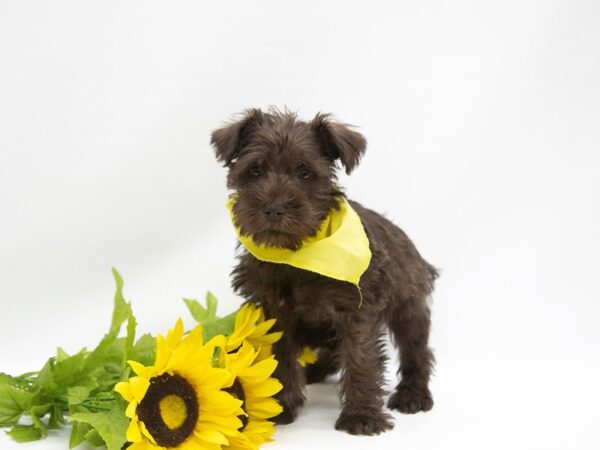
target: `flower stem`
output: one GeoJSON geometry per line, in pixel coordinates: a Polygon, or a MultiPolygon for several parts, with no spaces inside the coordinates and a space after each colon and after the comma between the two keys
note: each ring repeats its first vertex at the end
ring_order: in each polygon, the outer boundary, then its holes
{"type": "MultiPolygon", "coordinates": [[[[103,402],[116,400],[115,398],[97,399],[90,397],[76,406],[82,406],[89,409],[93,411],[109,411],[112,409],[112,405],[104,405],[98,402],[104,401],[103,402]]],[[[56,402],[63,406],[69,407],[69,403],[67,398],[63,396],[56,397],[56,402]]]]}

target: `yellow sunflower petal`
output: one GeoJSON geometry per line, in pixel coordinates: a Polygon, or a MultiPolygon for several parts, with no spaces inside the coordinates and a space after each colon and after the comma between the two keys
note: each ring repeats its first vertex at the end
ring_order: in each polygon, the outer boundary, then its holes
{"type": "Polygon", "coordinates": [[[237,349],[240,345],[243,339],[240,338],[235,336],[229,336],[227,339],[225,349],[227,352],[231,352],[237,349]]]}
{"type": "Polygon", "coordinates": [[[139,377],[133,377],[129,379],[130,387],[134,398],[138,403],[141,402],[144,396],[145,395],[150,384],[149,380],[147,378],[139,377]]]}
{"type": "Polygon", "coordinates": [[[129,442],[141,442],[142,440],[142,436],[141,431],[138,424],[138,421],[134,419],[133,418],[130,422],[126,432],[126,437],[129,442]]]}
{"type": "Polygon", "coordinates": [[[176,321],[174,328],[168,331],[166,341],[169,348],[175,348],[179,343],[183,335],[183,322],[181,318],[176,321]]]}
{"type": "Polygon", "coordinates": [[[126,417],[131,418],[135,418],[138,403],[134,400],[132,400],[128,405],[125,412],[126,417]]]}
{"type": "Polygon", "coordinates": [[[238,436],[231,438],[229,446],[228,445],[227,450],[258,450],[258,445],[250,440],[248,436],[245,433],[238,436]]]}
{"type": "Polygon", "coordinates": [[[271,442],[275,433],[275,427],[273,423],[266,420],[260,420],[258,421],[254,421],[248,422],[246,436],[253,442],[258,445],[262,445],[266,442],[271,442]]]}
{"type": "Polygon", "coordinates": [[[274,358],[269,358],[264,360],[263,360],[256,363],[250,367],[243,368],[237,372],[238,377],[246,383],[254,383],[261,382],[267,379],[272,375],[276,368],[278,363],[274,358]]]}
{"type": "Polygon", "coordinates": [[[234,328],[234,330],[231,335],[227,337],[226,341],[226,345],[225,347],[227,352],[230,352],[238,348],[246,337],[247,337],[251,330],[245,329],[234,328]]]}
{"type": "Polygon", "coordinates": [[[234,331],[230,337],[235,341],[237,340],[241,341],[251,334],[256,325],[257,320],[260,316],[260,311],[250,304],[245,304],[240,310],[236,316],[236,319],[234,325],[234,331]]]}
{"type": "Polygon", "coordinates": [[[236,317],[234,325],[234,330],[245,330],[254,325],[260,314],[257,311],[253,305],[249,304],[244,304],[240,309],[236,317]]]}
{"type": "Polygon", "coordinates": [[[275,432],[275,428],[273,423],[269,421],[261,420],[250,420],[246,426],[244,435],[250,440],[257,445],[261,445],[266,442],[272,441],[272,437],[275,432]]]}
{"type": "Polygon", "coordinates": [[[227,415],[232,414],[236,415],[242,412],[241,409],[242,401],[236,399],[228,393],[221,391],[216,391],[209,395],[205,396],[200,399],[200,407],[202,411],[210,411],[217,414],[227,415]]]}
{"type": "Polygon", "coordinates": [[[226,337],[223,335],[217,335],[210,339],[204,346],[213,347],[225,348],[226,344],[226,337]]]}
{"type": "Polygon", "coordinates": [[[258,384],[252,386],[252,394],[257,397],[268,397],[272,396],[280,391],[283,387],[281,383],[275,378],[270,378],[258,384]]]}
{"type": "Polygon", "coordinates": [[[197,380],[197,389],[210,395],[208,391],[215,390],[219,390],[225,387],[229,387],[234,381],[234,375],[228,370],[220,368],[213,368],[200,374],[195,374],[191,378],[197,380]]]}
{"type": "Polygon", "coordinates": [[[157,446],[147,441],[142,441],[140,442],[133,443],[126,449],[131,450],[155,450],[162,449],[162,447],[157,446]]]}
{"type": "Polygon", "coordinates": [[[259,308],[253,305],[251,305],[252,307],[251,319],[250,319],[252,324],[254,325],[258,323],[259,319],[261,316],[261,308],[259,308]]]}
{"type": "Polygon", "coordinates": [[[151,443],[156,444],[156,442],[153,436],[151,435],[146,426],[141,420],[139,423],[139,426],[142,433],[151,443]]]}
{"type": "Polygon", "coordinates": [[[204,362],[210,364],[212,364],[214,353],[215,355],[215,350],[216,346],[210,345],[206,344],[208,345],[203,346],[201,350],[198,352],[197,357],[198,361],[204,362]]]}
{"type": "Polygon", "coordinates": [[[150,369],[137,361],[136,361],[131,360],[127,361],[129,365],[132,369],[137,375],[142,377],[149,378],[149,375],[150,369]]]}
{"type": "Polygon", "coordinates": [[[261,336],[267,333],[272,327],[275,323],[277,319],[271,319],[261,323],[256,326],[249,337],[261,336]]]}
{"type": "Polygon", "coordinates": [[[256,359],[256,361],[260,361],[269,358],[273,356],[272,345],[261,345],[263,346],[258,346],[258,355],[256,359]]]}
{"type": "Polygon", "coordinates": [[[213,429],[209,428],[198,428],[194,430],[194,435],[200,439],[207,442],[224,445],[228,445],[228,441],[226,437],[221,433],[213,429]]]}
{"type": "Polygon", "coordinates": [[[228,355],[228,364],[227,368],[235,374],[244,369],[250,366],[256,357],[257,353],[252,345],[246,342],[245,341],[235,354],[228,355]]]}
{"type": "Polygon", "coordinates": [[[210,425],[214,430],[218,431],[224,435],[229,439],[231,437],[236,436],[240,433],[239,432],[238,430],[242,425],[240,421],[238,429],[233,429],[233,428],[223,426],[223,425],[216,424],[212,424],[210,425]]]}
{"type": "Polygon", "coordinates": [[[165,365],[166,365],[171,354],[171,350],[168,346],[167,342],[163,335],[159,334],[157,336],[157,344],[155,362],[154,366],[158,371],[163,370],[165,365]]]}
{"type": "Polygon", "coordinates": [[[232,415],[223,416],[206,413],[201,415],[198,426],[201,426],[209,428],[213,428],[222,433],[229,436],[237,434],[237,429],[241,427],[242,423],[238,416],[232,415]]]}
{"type": "Polygon", "coordinates": [[[248,414],[252,417],[256,417],[262,419],[268,419],[276,416],[280,414],[283,409],[277,400],[271,397],[257,398],[248,397],[245,405],[245,409],[248,414]]]}
{"type": "Polygon", "coordinates": [[[193,434],[189,438],[181,444],[176,447],[177,450],[221,450],[222,448],[221,444],[212,443],[200,439],[193,434]]]}
{"type": "Polygon", "coordinates": [[[245,304],[241,307],[236,315],[234,323],[234,329],[231,335],[240,334],[244,328],[246,328],[249,322],[249,311],[250,305],[245,304]]]}
{"type": "Polygon", "coordinates": [[[281,339],[283,332],[272,332],[274,333],[267,334],[263,336],[247,338],[249,342],[256,347],[260,345],[268,345],[273,344],[281,339]]]}
{"type": "Polygon", "coordinates": [[[175,370],[179,367],[187,367],[196,365],[201,361],[198,361],[197,356],[202,347],[201,335],[202,331],[200,327],[197,327],[189,333],[179,344],[173,351],[165,367],[165,371],[175,370]]]}
{"type": "Polygon", "coordinates": [[[120,382],[115,385],[114,390],[120,394],[126,401],[130,402],[134,397],[129,382],[120,382]]]}

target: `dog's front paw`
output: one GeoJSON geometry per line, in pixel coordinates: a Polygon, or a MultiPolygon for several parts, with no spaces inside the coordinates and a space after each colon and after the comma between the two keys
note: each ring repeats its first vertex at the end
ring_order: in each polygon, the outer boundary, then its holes
{"type": "Polygon", "coordinates": [[[423,411],[424,412],[431,410],[433,406],[433,400],[430,392],[428,388],[418,388],[413,386],[400,383],[395,392],[390,398],[388,402],[388,407],[407,414],[412,414],[423,411]]]}
{"type": "Polygon", "coordinates": [[[354,435],[376,435],[389,430],[394,427],[391,416],[385,413],[379,411],[367,412],[369,411],[351,413],[342,411],[335,424],[335,429],[347,432],[354,435]]]}

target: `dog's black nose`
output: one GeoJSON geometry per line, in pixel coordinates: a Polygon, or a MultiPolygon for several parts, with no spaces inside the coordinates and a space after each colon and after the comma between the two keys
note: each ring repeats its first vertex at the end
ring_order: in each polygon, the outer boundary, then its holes
{"type": "Polygon", "coordinates": [[[272,204],[274,205],[269,205],[264,208],[264,212],[268,220],[275,221],[280,219],[283,217],[285,209],[283,205],[272,204]]]}

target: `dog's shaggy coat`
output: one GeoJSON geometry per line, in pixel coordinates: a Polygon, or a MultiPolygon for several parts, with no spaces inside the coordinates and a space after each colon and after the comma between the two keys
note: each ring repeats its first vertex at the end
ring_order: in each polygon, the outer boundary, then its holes
{"type": "MultiPolygon", "coordinates": [[[[372,254],[371,263],[361,279],[362,303],[355,285],[282,264],[262,262],[243,250],[233,274],[233,289],[248,301],[263,307],[267,317],[277,318],[277,326],[285,333],[273,350],[279,363],[275,374],[285,386],[278,397],[285,410],[275,419],[279,423],[293,422],[303,404],[305,384],[323,381],[327,375],[341,371],[341,389],[342,411],[334,427],[355,434],[373,435],[392,428],[391,416],[383,410],[385,357],[384,340],[386,326],[400,351],[401,380],[388,402],[389,407],[405,413],[431,410],[433,402],[428,386],[434,357],[428,346],[430,323],[429,297],[438,272],[421,257],[405,233],[387,219],[355,202],[348,201],[360,217],[367,236],[372,254]],[[304,369],[296,362],[303,345],[318,348],[318,362],[304,369]]],[[[328,115],[319,114],[311,122],[304,122],[288,111],[251,109],[245,112],[239,119],[212,133],[212,142],[218,159],[229,169],[227,184],[238,196],[233,208],[236,224],[244,235],[252,235],[255,242],[293,249],[299,248],[303,239],[316,233],[322,221],[344,193],[337,184],[336,171],[338,160],[349,174],[357,165],[367,145],[364,137],[349,127],[332,121],[328,115]]]]}

